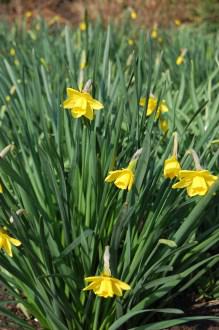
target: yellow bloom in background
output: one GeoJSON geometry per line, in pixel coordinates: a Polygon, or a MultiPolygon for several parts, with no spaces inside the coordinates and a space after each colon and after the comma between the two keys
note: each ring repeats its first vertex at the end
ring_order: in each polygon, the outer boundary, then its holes
{"type": "MultiPolygon", "coordinates": [[[[152,115],[154,111],[155,111],[157,107],[157,105],[158,99],[151,95],[150,97],[149,97],[147,110],[146,115],[148,116],[152,115]]],[[[163,100],[159,103],[156,115],[156,119],[158,119],[159,118],[161,114],[168,112],[169,110],[167,106],[165,101],[163,100]]],[[[141,98],[139,104],[140,106],[145,107],[146,103],[146,98],[141,98]]]]}
{"type": "Polygon", "coordinates": [[[99,276],[86,277],[85,280],[87,283],[91,282],[90,284],[83,289],[83,291],[92,290],[97,295],[104,298],[113,297],[114,295],[118,296],[122,296],[122,290],[130,290],[131,288],[128,284],[118,279],[111,276],[110,274],[104,272],[99,276]]]}
{"type": "Polygon", "coordinates": [[[128,191],[130,191],[134,182],[134,176],[133,169],[135,168],[137,161],[136,159],[130,162],[128,167],[120,170],[110,171],[108,175],[105,179],[105,182],[114,182],[114,183],[118,188],[123,190],[128,189],[128,191]]]}
{"type": "Polygon", "coordinates": [[[192,197],[197,195],[204,196],[208,191],[211,186],[218,178],[218,177],[213,175],[207,170],[182,170],[180,171],[179,172],[179,177],[180,181],[173,185],[172,188],[175,189],[187,188],[187,192],[188,196],[192,197]]]}
{"type": "Polygon", "coordinates": [[[68,98],[64,101],[63,105],[64,109],[70,109],[71,113],[74,118],[79,118],[83,116],[84,116],[90,120],[92,120],[94,115],[93,114],[93,110],[99,110],[103,108],[103,105],[97,100],[93,99],[91,95],[87,92],[83,91],[81,92],[71,88],[67,88],[67,94],[68,98]]]}
{"type": "Polygon", "coordinates": [[[160,118],[159,120],[159,124],[160,128],[164,134],[166,134],[169,128],[168,121],[165,119],[160,118]]]}
{"type": "Polygon", "coordinates": [[[3,193],[3,188],[1,184],[0,185],[0,193],[3,193]]]}
{"type": "Polygon", "coordinates": [[[153,39],[157,39],[158,37],[158,31],[156,27],[154,27],[151,32],[151,38],[153,39]]]}
{"type": "Polygon", "coordinates": [[[137,18],[137,14],[135,10],[131,10],[130,17],[131,15],[131,19],[135,20],[137,18]]]}
{"type": "Polygon", "coordinates": [[[164,166],[164,177],[172,179],[179,176],[179,172],[181,169],[180,163],[178,161],[176,157],[174,155],[166,160],[165,159],[164,166]]]}
{"type": "Polygon", "coordinates": [[[134,42],[133,39],[128,39],[128,45],[131,46],[135,43],[134,42]]]}
{"type": "Polygon", "coordinates": [[[19,246],[21,245],[21,242],[18,240],[8,235],[5,229],[0,229],[0,249],[4,249],[7,254],[11,257],[12,257],[12,246],[10,245],[19,246]]]}
{"type": "Polygon", "coordinates": [[[183,64],[185,60],[184,56],[180,55],[179,55],[176,60],[176,64],[179,65],[183,64]]]}
{"type": "Polygon", "coordinates": [[[5,101],[9,103],[11,101],[11,97],[8,95],[5,97],[5,101]]]}
{"type": "Polygon", "coordinates": [[[15,56],[16,54],[16,52],[14,48],[11,48],[9,54],[10,52],[10,56],[15,56]]]}
{"type": "Polygon", "coordinates": [[[174,22],[176,26],[180,26],[182,24],[181,20],[177,19],[175,19],[174,22]]]}
{"type": "Polygon", "coordinates": [[[82,32],[86,30],[87,28],[87,24],[84,22],[80,22],[79,27],[82,32]]]}
{"type": "Polygon", "coordinates": [[[26,18],[30,18],[32,16],[32,12],[31,11],[27,11],[26,13],[25,11],[25,16],[26,18]]]}
{"type": "Polygon", "coordinates": [[[20,65],[20,63],[18,59],[15,59],[14,62],[15,65],[18,66],[20,65]]]}

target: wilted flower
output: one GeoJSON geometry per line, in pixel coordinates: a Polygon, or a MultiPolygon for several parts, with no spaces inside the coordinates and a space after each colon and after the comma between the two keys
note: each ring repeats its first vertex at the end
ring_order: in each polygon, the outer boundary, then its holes
{"type": "Polygon", "coordinates": [[[0,229],[0,249],[4,249],[7,254],[11,257],[12,257],[12,249],[11,245],[18,246],[22,245],[20,244],[22,243],[18,240],[8,235],[5,229],[0,229]]]}
{"type": "Polygon", "coordinates": [[[71,88],[67,88],[67,94],[68,98],[63,102],[64,109],[70,109],[71,113],[74,118],[78,118],[82,116],[84,116],[92,121],[93,117],[93,110],[99,110],[103,108],[103,104],[98,101],[92,98],[92,96],[87,92],[83,90],[81,92],[71,88]]]}
{"type": "Polygon", "coordinates": [[[122,290],[130,290],[131,288],[128,284],[118,279],[111,276],[111,273],[109,265],[109,247],[107,246],[105,250],[104,257],[104,272],[99,275],[101,276],[97,276],[87,277],[85,279],[86,282],[91,282],[90,284],[83,289],[83,291],[92,290],[97,295],[104,298],[113,297],[114,295],[118,296],[122,296],[122,290]]]}

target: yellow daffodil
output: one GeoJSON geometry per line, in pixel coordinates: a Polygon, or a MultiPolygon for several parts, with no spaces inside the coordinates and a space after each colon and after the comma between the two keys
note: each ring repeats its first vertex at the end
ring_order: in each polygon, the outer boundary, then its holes
{"type": "Polygon", "coordinates": [[[180,163],[179,163],[177,159],[178,141],[178,136],[177,132],[173,132],[174,142],[172,156],[165,160],[164,165],[164,177],[167,178],[174,179],[172,178],[178,177],[179,173],[179,172],[181,169],[180,163]]]}
{"type": "Polygon", "coordinates": [[[166,119],[160,118],[159,120],[159,124],[160,128],[164,134],[166,134],[169,128],[168,121],[166,119]]]}
{"type": "Polygon", "coordinates": [[[135,43],[134,42],[133,39],[128,39],[128,45],[131,46],[135,43]]]}
{"type": "Polygon", "coordinates": [[[131,11],[130,15],[132,20],[135,20],[137,18],[137,14],[135,10],[131,10],[131,11]]]}
{"type": "Polygon", "coordinates": [[[15,56],[16,54],[16,52],[14,48],[11,48],[10,51],[10,56],[15,56]]]}
{"type": "Polygon", "coordinates": [[[181,167],[176,157],[176,156],[173,155],[173,156],[165,160],[164,167],[164,176],[167,178],[174,179],[172,178],[178,177],[179,173],[179,172],[181,169],[181,167]]]}
{"type": "Polygon", "coordinates": [[[130,290],[131,288],[128,284],[118,279],[111,276],[109,261],[110,256],[109,251],[109,246],[106,246],[104,254],[104,272],[99,275],[101,276],[97,276],[87,277],[85,279],[86,282],[91,282],[90,284],[83,289],[83,291],[93,290],[94,293],[99,296],[104,298],[113,297],[114,295],[118,296],[122,296],[122,290],[130,290]]]}
{"type": "Polygon", "coordinates": [[[87,27],[87,24],[85,22],[81,22],[79,25],[79,27],[82,32],[85,31],[86,31],[87,27]]]}
{"type": "MultiPolygon", "coordinates": [[[[168,112],[169,110],[167,106],[165,101],[163,100],[159,103],[158,108],[157,108],[157,102],[158,102],[157,98],[152,95],[149,98],[148,103],[146,115],[148,116],[152,115],[155,110],[157,109],[157,111],[156,115],[156,119],[158,119],[159,118],[161,114],[168,112]]],[[[141,98],[139,104],[140,106],[144,107],[146,104],[146,98],[141,98]]]]}
{"type": "Polygon", "coordinates": [[[151,38],[153,39],[157,39],[158,37],[158,31],[156,27],[154,27],[151,32],[151,38]]]}
{"type": "Polygon", "coordinates": [[[176,64],[179,65],[183,64],[185,60],[184,56],[180,55],[179,55],[176,60],[176,64]]]}
{"type": "Polygon", "coordinates": [[[3,193],[3,188],[1,184],[0,185],[0,193],[3,193]]]}
{"type": "Polygon", "coordinates": [[[107,298],[109,297],[113,297],[114,295],[118,296],[122,296],[122,290],[130,290],[131,288],[128,284],[116,278],[115,278],[108,274],[103,272],[100,276],[85,277],[85,281],[87,282],[91,282],[88,286],[83,289],[83,291],[92,290],[93,290],[95,294],[101,297],[107,298]]]}
{"type": "Polygon", "coordinates": [[[71,88],[67,88],[67,94],[68,98],[63,102],[64,109],[70,109],[71,113],[74,118],[78,118],[84,116],[89,119],[92,120],[94,115],[93,114],[93,110],[99,110],[103,108],[103,104],[98,101],[92,98],[92,97],[89,93],[82,90],[82,92],[76,90],[71,88]]]}
{"type": "Polygon", "coordinates": [[[207,170],[183,170],[179,171],[179,179],[181,180],[172,186],[173,189],[182,188],[187,188],[187,192],[188,196],[192,197],[198,195],[202,196],[206,194],[211,186],[218,178],[218,177],[213,175],[207,170]]]}
{"type": "Polygon", "coordinates": [[[176,19],[175,18],[174,22],[176,26],[180,26],[182,24],[181,21],[182,20],[176,19]]]}
{"type": "Polygon", "coordinates": [[[135,158],[134,160],[130,161],[129,166],[126,168],[120,170],[110,171],[108,175],[105,179],[105,182],[114,182],[114,183],[118,188],[123,190],[128,189],[128,191],[130,191],[134,182],[134,176],[133,169],[135,168],[137,161],[135,158]]]}
{"type": "Polygon", "coordinates": [[[8,104],[11,100],[11,98],[8,94],[5,98],[6,102],[8,102],[8,104]]]}
{"type": "Polygon", "coordinates": [[[32,12],[31,11],[27,11],[26,13],[25,11],[25,16],[26,18],[30,18],[32,16],[32,12]]]}
{"type": "Polygon", "coordinates": [[[4,249],[7,254],[11,257],[12,257],[12,249],[11,245],[18,246],[22,245],[20,244],[22,243],[18,240],[8,235],[5,229],[0,229],[0,249],[4,249]]]}

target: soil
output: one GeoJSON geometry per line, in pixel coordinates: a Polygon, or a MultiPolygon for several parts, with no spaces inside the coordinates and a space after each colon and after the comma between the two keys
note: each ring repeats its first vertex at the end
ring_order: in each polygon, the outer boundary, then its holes
{"type": "MultiPolygon", "coordinates": [[[[213,315],[211,316],[219,315],[219,300],[198,303],[191,306],[186,297],[187,304],[183,306],[177,305],[178,308],[182,308],[185,312],[186,315],[213,315]]],[[[190,325],[185,325],[172,327],[165,330],[219,330],[219,325],[213,322],[209,321],[198,321],[196,322],[191,322],[190,325]]],[[[22,328],[17,326],[13,326],[11,322],[5,316],[0,313],[0,330],[23,330],[22,328]]],[[[11,311],[11,312],[20,318],[25,320],[25,316],[19,308],[17,308],[15,303],[10,303],[5,306],[11,311]]],[[[8,293],[4,286],[0,284],[0,301],[7,300],[14,300],[8,293]]],[[[38,322],[32,317],[26,321],[37,330],[42,330],[38,322]]],[[[177,304],[181,303],[178,300],[177,304]]]]}
{"type": "Polygon", "coordinates": [[[120,20],[125,11],[133,9],[138,16],[133,20],[140,25],[148,26],[150,27],[154,25],[163,26],[167,26],[174,25],[175,19],[179,19],[183,22],[187,22],[192,20],[193,10],[198,0],[188,1],[190,0],[173,1],[167,0],[116,0],[111,1],[89,0],[86,1],[82,0],[0,0],[0,17],[12,20],[15,18],[21,19],[26,14],[29,21],[34,17],[40,15],[51,21],[58,21],[62,23],[66,23],[77,24],[84,20],[85,10],[85,3],[89,19],[94,19],[100,15],[106,21],[110,20],[112,17],[116,20],[120,20]]]}

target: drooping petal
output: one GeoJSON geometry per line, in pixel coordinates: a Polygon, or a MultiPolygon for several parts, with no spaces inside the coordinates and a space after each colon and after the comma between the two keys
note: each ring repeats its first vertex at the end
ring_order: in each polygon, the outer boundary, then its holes
{"type": "Polygon", "coordinates": [[[72,88],[67,88],[67,96],[70,98],[72,98],[76,96],[76,97],[80,97],[84,94],[83,93],[79,91],[72,88]]]}
{"type": "Polygon", "coordinates": [[[190,179],[187,178],[186,179],[182,179],[178,182],[173,185],[172,184],[172,189],[176,189],[188,187],[192,182],[192,179],[188,178],[190,179]]]}
{"type": "Polygon", "coordinates": [[[88,102],[86,111],[84,115],[84,116],[90,120],[93,120],[93,116],[94,118],[93,114],[93,110],[90,106],[88,102]]]}
{"type": "Polygon", "coordinates": [[[126,283],[118,279],[114,278],[113,279],[114,283],[115,283],[120,286],[121,289],[124,290],[130,290],[131,289],[130,285],[129,285],[126,283]]]}
{"type": "Polygon", "coordinates": [[[116,170],[114,171],[110,171],[108,176],[105,178],[105,182],[111,182],[113,181],[121,174],[122,170],[116,170]]]}
{"type": "Polygon", "coordinates": [[[83,287],[83,291],[94,290],[98,290],[100,285],[100,281],[94,281],[92,282],[87,286],[84,288],[83,287]]]}
{"type": "Polygon", "coordinates": [[[22,244],[21,241],[18,240],[14,238],[10,237],[9,238],[10,243],[16,246],[20,246],[22,244]]]}
{"type": "Polygon", "coordinates": [[[12,257],[12,251],[11,244],[9,240],[10,239],[5,238],[4,240],[4,244],[3,247],[7,254],[11,257],[12,257]]]}

